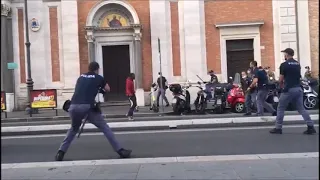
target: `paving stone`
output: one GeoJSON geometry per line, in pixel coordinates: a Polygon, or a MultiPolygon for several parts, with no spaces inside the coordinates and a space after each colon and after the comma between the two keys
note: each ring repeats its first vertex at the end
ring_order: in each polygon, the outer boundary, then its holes
{"type": "Polygon", "coordinates": [[[288,173],[282,169],[280,167],[276,162],[269,160],[252,160],[250,161],[233,161],[230,165],[241,178],[242,179],[289,179],[293,177],[288,173]]]}
{"type": "Polygon", "coordinates": [[[94,166],[74,166],[72,167],[68,167],[52,168],[51,170],[52,172],[50,177],[48,178],[51,179],[84,179],[88,178],[93,171],[96,167],[94,166]]]}
{"type": "Polygon", "coordinates": [[[141,180],[144,179],[186,179],[185,172],[185,171],[181,163],[170,163],[168,164],[164,163],[162,164],[145,164],[141,165],[137,177],[137,179],[141,180]]]}
{"type": "Polygon", "coordinates": [[[137,176],[137,173],[118,173],[120,172],[111,173],[107,172],[109,173],[101,174],[93,174],[88,177],[88,180],[101,179],[107,180],[111,179],[110,180],[114,179],[121,180],[135,180],[137,176]]]}
{"type": "Polygon", "coordinates": [[[302,159],[302,158],[298,160],[294,159],[288,159],[278,160],[277,162],[281,168],[296,178],[304,177],[307,178],[319,177],[319,164],[318,159],[314,158],[306,158],[302,159]]]}
{"type": "Polygon", "coordinates": [[[95,168],[93,174],[98,174],[115,173],[138,173],[140,166],[140,164],[125,164],[121,165],[103,165],[95,166],[95,168]]]}
{"type": "Polygon", "coordinates": [[[4,176],[9,176],[8,179],[35,179],[33,180],[40,179],[48,179],[52,173],[53,172],[48,171],[48,168],[22,168],[18,169],[10,169],[2,170],[2,178],[4,178],[4,176]]]}

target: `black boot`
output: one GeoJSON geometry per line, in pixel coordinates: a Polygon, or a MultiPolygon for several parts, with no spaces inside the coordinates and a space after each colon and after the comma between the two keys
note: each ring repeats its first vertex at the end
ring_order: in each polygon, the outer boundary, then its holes
{"type": "Polygon", "coordinates": [[[245,116],[251,116],[253,114],[250,112],[248,112],[243,115],[245,116]]]}
{"type": "Polygon", "coordinates": [[[282,134],[282,129],[280,129],[274,128],[269,131],[271,134],[282,134]]]}
{"type": "Polygon", "coordinates": [[[315,126],[308,126],[307,130],[302,133],[306,134],[311,135],[316,133],[316,131],[314,127],[315,126]]]}
{"type": "Polygon", "coordinates": [[[60,150],[59,150],[55,157],[55,160],[58,161],[62,161],[64,157],[65,153],[66,152],[64,152],[60,150]]]}
{"type": "Polygon", "coordinates": [[[127,150],[122,148],[117,152],[121,158],[130,158],[130,157],[132,150],[127,150]]]}
{"type": "Polygon", "coordinates": [[[277,116],[277,111],[274,111],[272,114],[272,116],[277,116]]]}

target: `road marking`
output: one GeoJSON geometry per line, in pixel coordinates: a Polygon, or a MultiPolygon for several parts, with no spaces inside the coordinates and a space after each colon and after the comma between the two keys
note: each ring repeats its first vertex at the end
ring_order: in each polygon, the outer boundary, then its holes
{"type": "Polygon", "coordinates": [[[196,162],[213,162],[226,161],[249,160],[261,160],[282,159],[305,158],[319,158],[319,152],[308,152],[306,153],[295,153],[273,154],[263,154],[241,155],[229,155],[207,156],[194,156],[172,157],[143,158],[121,159],[99,160],[75,161],[53,162],[42,162],[24,163],[20,163],[2,164],[1,169],[9,169],[32,168],[44,168],[42,167],[51,168],[55,167],[76,166],[82,166],[86,165],[93,166],[104,165],[127,164],[137,164],[160,163],[173,163],[196,162]]]}
{"type": "MultiPolygon", "coordinates": [[[[217,128],[209,128],[189,129],[182,129],[162,130],[156,130],[136,131],[114,132],[114,134],[124,135],[131,134],[146,134],[165,133],[172,133],[191,132],[197,132],[202,131],[200,132],[209,131],[221,131],[240,130],[245,130],[264,129],[269,129],[275,127],[273,126],[252,126],[250,127],[237,127],[217,128]]],[[[66,135],[64,134],[46,134],[48,135],[43,134],[45,135],[35,135],[15,136],[7,136],[1,137],[2,140],[11,139],[19,139],[38,138],[44,138],[59,137],[63,137],[66,135]]],[[[98,136],[102,135],[102,132],[97,132],[95,133],[84,133],[80,135],[82,136],[98,136]]],[[[306,125],[287,125],[283,128],[297,128],[306,127],[306,125]]],[[[316,127],[320,126],[316,124],[315,127],[316,127]]]]}

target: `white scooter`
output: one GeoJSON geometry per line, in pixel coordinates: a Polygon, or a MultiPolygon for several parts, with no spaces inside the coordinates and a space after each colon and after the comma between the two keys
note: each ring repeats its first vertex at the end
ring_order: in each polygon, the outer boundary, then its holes
{"type": "Polygon", "coordinates": [[[314,91],[310,85],[308,80],[304,79],[301,82],[303,88],[304,96],[303,104],[305,108],[305,109],[310,110],[316,108],[318,104],[318,96],[317,92],[314,91]]]}

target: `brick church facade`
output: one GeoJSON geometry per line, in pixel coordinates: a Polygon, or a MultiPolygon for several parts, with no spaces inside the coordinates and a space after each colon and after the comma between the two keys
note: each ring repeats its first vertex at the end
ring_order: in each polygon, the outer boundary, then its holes
{"type": "MultiPolygon", "coordinates": [[[[135,83],[137,90],[138,104],[143,105],[147,104],[151,84],[157,79],[160,68],[170,83],[176,82],[183,83],[189,80],[193,82],[198,81],[197,75],[204,79],[208,79],[207,74],[208,70],[212,70],[217,74],[220,81],[225,81],[230,76],[247,69],[250,61],[255,60],[262,66],[269,66],[279,75],[279,66],[283,61],[283,57],[280,51],[285,48],[290,47],[296,50],[296,57],[301,59],[301,66],[311,66],[314,74],[318,76],[319,53],[318,36],[319,6],[319,1],[280,1],[276,0],[268,1],[263,0],[247,1],[199,1],[119,0],[88,1],[84,0],[55,0],[51,1],[28,1],[28,11],[31,48],[31,69],[35,89],[58,89],[58,105],[61,106],[63,101],[71,97],[76,80],[80,74],[86,72],[89,61],[98,61],[101,67],[100,74],[104,76],[110,84],[113,91],[107,100],[115,100],[124,99],[124,80],[131,71],[137,75],[135,83]]],[[[25,48],[24,4],[19,1],[1,1],[1,21],[5,20],[6,31],[1,30],[1,37],[5,34],[8,39],[4,44],[8,45],[5,54],[1,51],[1,60],[2,66],[11,61],[19,64],[12,77],[7,69],[2,69],[2,73],[9,73],[8,78],[2,78],[3,86],[7,92],[13,91],[11,86],[14,86],[18,106],[25,104],[26,90],[27,64],[25,48]]]]}

